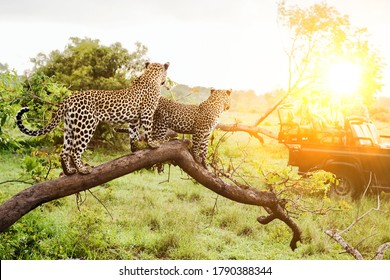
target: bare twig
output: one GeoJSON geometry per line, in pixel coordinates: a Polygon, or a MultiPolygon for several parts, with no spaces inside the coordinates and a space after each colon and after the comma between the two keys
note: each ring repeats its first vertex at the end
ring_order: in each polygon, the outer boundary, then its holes
{"type": "Polygon", "coordinates": [[[101,205],[102,205],[106,211],[110,216],[113,221],[114,219],[112,215],[108,209],[100,199],[95,195],[93,193],[89,188],[88,191],[101,205]]]}
{"type": "MultiPolygon", "coordinates": [[[[59,105],[55,103],[53,103],[44,99],[33,93],[28,92],[26,93],[34,99],[40,100],[42,102],[50,105],[56,107],[59,105]]],[[[27,77],[27,80],[30,90],[32,90],[32,86],[29,79],[27,77]]]]}
{"type": "Polygon", "coordinates": [[[20,180],[15,179],[17,180],[8,180],[0,182],[0,184],[13,183],[21,183],[31,185],[34,183],[32,182],[20,180]]]}
{"type": "Polygon", "coordinates": [[[42,98],[35,94],[28,92],[27,94],[30,96],[34,99],[40,100],[40,101],[45,103],[54,107],[58,107],[59,105],[59,104],[48,101],[42,98]]]}
{"type": "Polygon", "coordinates": [[[341,235],[348,231],[356,224],[360,221],[366,216],[370,214],[371,212],[375,211],[379,211],[380,209],[380,198],[378,194],[377,199],[377,206],[376,208],[372,208],[370,209],[359,217],[354,220],[348,227],[341,231],[339,231],[340,236],[341,235]]]}
{"type": "MultiPolygon", "coordinates": [[[[343,230],[340,231],[335,229],[329,230],[327,230],[324,232],[338,243],[349,253],[356,259],[358,260],[362,260],[364,259],[361,253],[354,247],[349,244],[341,235],[347,232],[365,217],[374,211],[379,211],[381,206],[380,201],[380,197],[378,194],[377,199],[377,206],[376,208],[372,208],[367,211],[363,214],[356,218],[348,227],[343,230]]],[[[390,248],[390,241],[379,246],[374,257],[374,259],[383,259],[384,253],[384,251],[390,248]]]]}

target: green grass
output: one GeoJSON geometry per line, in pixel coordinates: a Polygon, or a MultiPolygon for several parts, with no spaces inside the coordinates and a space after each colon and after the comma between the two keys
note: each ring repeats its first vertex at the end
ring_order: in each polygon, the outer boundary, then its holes
{"type": "MultiPolygon", "coordinates": [[[[166,166],[163,175],[153,171],[144,170],[118,178],[102,186],[95,187],[89,192],[81,193],[79,198],[83,203],[77,203],[75,195],[44,204],[26,215],[0,236],[0,259],[211,259],[353,259],[341,247],[323,232],[327,229],[344,229],[359,215],[376,205],[376,197],[367,197],[359,202],[339,200],[325,201],[327,207],[334,209],[325,215],[316,215],[308,212],[297,216],[296,221],[303,231],[303,241],[293,253],[289,247],[291,233],[284,223],[276,221],[264,226],[259,224],[255,219],[260,215],[265,215],[265,211],[259,207],[250,206],[236,203],[219,196],[192,180],[178,168],[166,166]]],[[[287,149],[272,140],[267,140],[263,146],[243,133],[235,133],[223,142],[219,151],[222,160],[240,168],[243,179],[258,188],[263,188],[263,180],[260,170],[284,167],[287,161],[287,149]]],[[[389,222],[390,194],[381,194],[381,211],[375,211],[345,234],[345,239],[360,250],[366,258],[371,258],[380,244],[390,241],[389,222]]],[[[23,155],[3,153],[0,159],[0,181],[19,178],[23,173],[21,166],[23,155]]],[[[126,153],[126,151],[111,152],[102,148],[86,153],[86,162],[97,165],[126,153]]],[[[0,204],[29,185],[19,183],[0,184],[0,204]]],[[[308,205],[317,206],[324,202],[322,197],[306,197],[308,205]]],[[[60,170],[58,168],[51,171],[53,177],[59,176],[60,170]]],[[[390,260],[390,252],[386,252],[385,258],[390,260]]],[[[223,134],[217,131],[216,140],[223,134]]]]}

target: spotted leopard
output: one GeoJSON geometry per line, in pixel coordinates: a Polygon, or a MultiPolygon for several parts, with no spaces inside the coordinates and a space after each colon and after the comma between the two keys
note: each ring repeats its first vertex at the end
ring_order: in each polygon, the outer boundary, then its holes
{"type": "Polygon", "coordinates": [[[147,63],[143,74],[135,80],[129,88],[120,90],[94,90],[82,91],[67,98],[59,107],[51,121],[47,126],[37,130],[30,130],[23,125],[22,120],[22,116],[25,112],[30,111],[28,107],[23,108],[16,114],[16,123],[19,129],[24,133],[31,136],[37,136],[49,133],[56,127],[63,118],[64,120],[64,140],[63,147],[60,157],[63,169],[66,175],[70,175],[78,172],[82,174],[87,174],[91,172],[91,167],[82,163],[81,157],[94,133],[99,122],[104,121],[115,123],[129,123],[130,131],[130,141],[131,145],[137,137],[139,126],[143,127],[148,145],[154,149],[160,145],[151,139],[151,135],[153,116],[155,110],[157,106],[161,91],[160,87],[165,83],[166,78],[166,74],[169,64],[147,63]]]}
{"type": "Polygon", "coordinates": [[[217,124],[218,119],[222,112],[229,109],[230,105],[230,95],[232,90],[221,90],[211,89],[211,93],[207,100],[204,101],[198,105],[186,104],[182,104],[162,96],[159,101],[153,119],[153,123],[152,138],[159,142],[163,142],[169,128],[177,133],[192,134],[192,152],[195,160],[206,168],[207,168],[206,160],[208,149],[209,136],[217,124]]]}

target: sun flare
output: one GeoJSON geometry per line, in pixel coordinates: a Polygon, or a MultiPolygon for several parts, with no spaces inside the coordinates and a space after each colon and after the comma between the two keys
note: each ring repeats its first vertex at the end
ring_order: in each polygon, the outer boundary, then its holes
{"type": "Polygon", "coordinates": [[[329,67],[326,75],[325,82],[327,87],[333,94],[342,95],[350,95],[356,93],[360,87],[362,75],[362,70],[360,65],[349,62],[344,61],[342,62],[337,62],[333,64],[329,67]]]}

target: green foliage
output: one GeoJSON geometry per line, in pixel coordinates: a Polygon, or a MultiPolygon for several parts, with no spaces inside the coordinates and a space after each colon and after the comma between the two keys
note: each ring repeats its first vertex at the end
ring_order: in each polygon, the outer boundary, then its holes
{"type": "Polygon", "coordinates": [[[21,223],[10,229],[6,232],[2,234],[2,241],[0,244],[0,258],[4,260],[9,259],[40,259],[41,257],[39,254],[39,242],[50,237],[47,231],[49,229],[42,228],[42,224],[41,226],[36,219],[28,219],[25,223],[21,223]]]}
{"type": "Polygon", "coordinates": [[[31,60],[34,64],[34,70],[33,75],[42,73],[52,78],[57,82],[68,85],[70,89],[75,90],[102,89],[115,89],[124,88],[128,86],[133,78],[139,74],[143,70],[147,48],[140,43],[136,43],[136,50],[130,53],[118,42],[108,46],[101,45],[99,41],[88,38],[81,39],[76,37],[71,37],[70,42],[61,53],[59,50],[53,51],[48,55],[41,53],[35,58],[31,60]]]}
{"type": "Polygon", "coordinates": [[[22,84],[19,77],[13,72],[6,71],[0,74],[0,150],[15,150],[21,147],[18,142],[10,132],[14,126],[13,120],[16,112],[15,104],[19,103],[19,95],[22,90],[22,84]]]}
{"type": "Polygon", "coordinates": [[[321,170],[309,173],[304,176],[298,175],[297,172],[290,167],[276,168],[273,166],[273,170],[264,174],[265,180],[269,190],[274,192],[283,198],[294,199],[295,196],[304,197],[317,196],[325,198],[327,197],[330,187],[330,183],[335,181],[334,175],[328,172],[322,171],[321,170]]]}
{"type": "Polygon", "coordinates": [[[6,62],[5,64],[1,63],[0,64],[0,73],[8,72],[9,70],[9,66],[6,62]]]}
{"type": "MultiPolygon", "coordinates": [[[[10,130],[15,128],[15,123],[14,121],[16,113],[21,107],[29,107],[30,111],[25,119],[26,125],[35,128],[39,128],[47,124],[50,120],[58,105],[67,97],[71,94],[67,88],[56,82],[51,78],[41,73],[33,76],[29,79],[23,80],[14,73],[3,73],[5,74],[0,74],[3,79],[9,76],[13,77],[13,88],[4,88],[4,94],[7,98],[0,101],[3,108],[9,112],[8,119],[11,121],[7,124],[10,130]]],[[[62,130],[56,130],[51,133],[42,137],[32,139],[27,142],[31,145],[42,145],[43,143],[47,145],[58,144],[62,142],[62,130]]]]}
{"type": "Polygon", "coordinates": [[[49,179],[50,172],[52,168],[58,168],[60,165],[59,161],[56,155],[51,154],[35,149],[31,153],[31,155],[24,156],[21,166],[23,170],[21,174],[23,176],[27,175],[36,182],[43,181],[49,179]]]}

